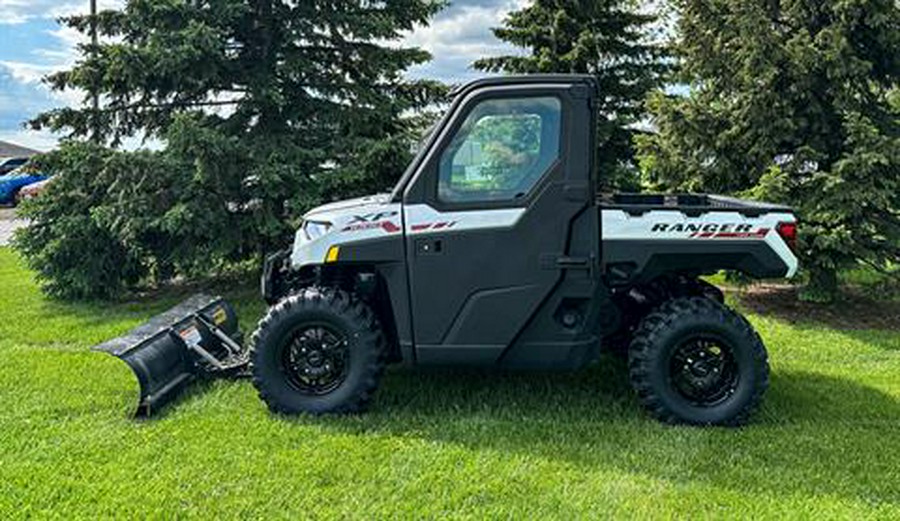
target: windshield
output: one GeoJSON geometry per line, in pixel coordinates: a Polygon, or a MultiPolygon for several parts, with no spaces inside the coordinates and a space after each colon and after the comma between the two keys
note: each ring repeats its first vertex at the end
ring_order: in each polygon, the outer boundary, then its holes
{"type": "Polygon", "coordinates": [[[418,155],[422,150],[428,142],[431,137],[434,133],[438,126],[437,121],[429,126],[427,128],[423,133],[421,138],[418,141],[413,149],[414,155],[418,155]]]}
{"type": "Polygon", "coordinates": [[[439,119],[434,123],[424,132],[422,137],[416,145],[415,156],[408,166],[406,170],[392,191],[389,200],[394,200],[401,194],[397,193],[407,177],[411,175],[413,170],[423,158],[428,150],[428,145],[433,139],[438,130],[441,126],[443,119],[439,119]]]}

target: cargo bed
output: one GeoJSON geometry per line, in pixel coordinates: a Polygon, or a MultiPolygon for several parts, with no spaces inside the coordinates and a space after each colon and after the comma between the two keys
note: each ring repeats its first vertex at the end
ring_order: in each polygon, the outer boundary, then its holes
{"type": "Polygon", "coordinates": [[[763,214],[775,212],[791,212],[790,207],[764,202],[749,201],[725,196],[701,194],[601,194],[598,198],[597,203],[601,209],[608,209],[621,210],[633,215],[640,215],[651,211],[666,210],[678,210],[689,216],[697,216],[707,212],[722,211],[736,212],[749,217],[757,217],[763,214]]]}

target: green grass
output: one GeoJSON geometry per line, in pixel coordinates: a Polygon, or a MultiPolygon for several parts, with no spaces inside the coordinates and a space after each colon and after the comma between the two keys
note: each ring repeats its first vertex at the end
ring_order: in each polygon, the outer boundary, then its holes
{"type": "MultiPolygon", "coordinates": [[[[67,305],[44,300],[17,256],[0,248],[0,476],[0,518],[42,517],[76,518],[117,517],[365,518],[410,517],[598,518],[613,515],[635,517],[900,518],[900,333],[879,331],[838,332],[817,324],[795,325],[751,315],[769,347],[774,371],[768,399],[752,425],[740,430],[667,427],[646,418],[629,391],[621,363],[606,359],[601,366],[575,374],[492,375],[478,372],[389,372],[370,414],[360,416],[287,419],[269,415],[248,382],[219,382],[197,388],[158,419],[137,422],[127,416],[137,396],[137,385],[126,366],[108,355],[89,352],[88,346],[121,333],[184,296],[174,294],[155,301],[112,305],[67,305]]],[[[248,289],[226,294],[237,301],[247,329],[263,310],[248,289]]]]}

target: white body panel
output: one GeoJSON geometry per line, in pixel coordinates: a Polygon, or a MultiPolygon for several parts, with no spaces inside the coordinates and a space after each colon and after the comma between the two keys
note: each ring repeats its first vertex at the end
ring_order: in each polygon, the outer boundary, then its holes
{"type": "Polygon", "coordinates": [[[404,209],[404,214],[407,232],[416,235],[432,233],[443,231],[450,229],[457,231],[479,229],[510,228],[515,225],[525,212],[524,208],[461,211],[451,212],[439,212],[427,204],[408,205],[404,209]]]}
{"type": "MultiPolygon", "coordinates": [[[[515,226],[526,210],[522,208],[441,212],[425,204],[404,206],[390,201],[386,194],[328,204],[314,209],[304,216],[304,221],[330,224],[330,229],[321,236],[310,238],[302,228],[296,234],[290,262],[294,268],[323,264],[331,246],[337,246],[399,234],[420,235],[450,231],[461,231],[479,229],[500,229],[515,226]]],[[[758,217],[748,217],[737,211],[726,210],[707,212],[697,217],[689,217],[679,210],[653,210],[637,216],[615,208],[601,211],[602,240],[666,241],[723,241],[739,239],[764,241],[788,266],[787,277],[793,277],[798,271],[798,259],[775,230],[779,223],[797,221],[793,214],[778,212],[764,214],[758,217]]]]}
{"type": "Polygon", "coordinates": [[[514,226],[525,212],[525,208],[447,212],[440,212],[427,205],[410,205],[403,208],[401,204],[389,202],[389,195],[379,195],[324,205],[311,211],[304,216],[304,221],[331,224],[328,233],[311,239],[302,228],[296,232],[290,264],[296,269],[306,266],[322,264],[331,246],[339,246],[399,234],[405,230],[408,235],[421,235],[445,231],[461,231],[477,229],[504,228],[514,226]]]}
{"type": "Polygon", "coordinates": [[[323,205],[312,210],[304,216],[304,222],[310,221],[330,224],[330,229],[322,235],[314,238],[308,237],[302,227],[296,233],[291,258],[291,267],[298,269],[306,266],[323,264],[330,247],[382,237],[402,232],[401,207],[400,203],[390,203],[388,194],[384,194],[323,205]]]}
{"type": "Polygon", "coordinates": [[[767,213],[757,217],[748,217],[736,211],[720,211],[706,212],[695,218],[689,217],[679,210],[660,210],[650,211],[638,216],[631,215],[622,210],[602,210],[602,240],[618,240],[651,241],[657,240],[712,241],[732,240],[736,239],[765,241],[788,266],[787,278],[792,278],[797,272],[799,263],[797,258],[775,229],[779,223],[796,222],[796,218],[790,213],[767,213]],[[662,224],[669,224],[664,230],[662,224]]]}

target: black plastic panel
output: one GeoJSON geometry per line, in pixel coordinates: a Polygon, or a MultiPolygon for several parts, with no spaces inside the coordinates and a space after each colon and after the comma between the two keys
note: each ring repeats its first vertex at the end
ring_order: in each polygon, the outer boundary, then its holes
{"type": "Polygon", "coordinates": [[[736,270],[755,278],[780,278],[787,274],[788,266],[766,242],[758,240],[604,240],[604,273],[612,285],[627,285],[648,282],[666,273],[713,273],[720,270],[736,270]]]}

